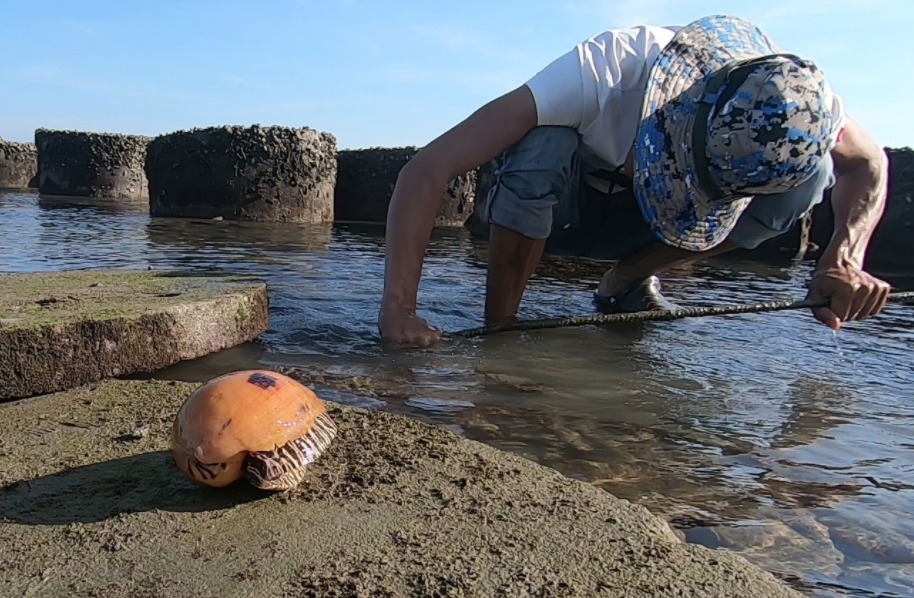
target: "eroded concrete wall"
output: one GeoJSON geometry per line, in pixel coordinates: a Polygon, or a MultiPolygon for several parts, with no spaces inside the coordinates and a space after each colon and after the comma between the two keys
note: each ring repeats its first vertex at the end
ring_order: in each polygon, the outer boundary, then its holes
{"type": "Polygon", "coordinates": [[[154,216],[202,218],[223,217],[227,219],[263,221],[289,221],[315,223],[330,222],[334,219],[333,192],[337,177],[336,140],[333,135],[308,128],[255,127],[226,126],[175,132],[155,138],[150,145],[145,166],[150,188],[150,213],[154,216]]]}
{"type": "Polygon", "coordinates": [[[149,138],[144,136],[38,129],[35,133],[35,141],[38,151],[39,189],[42,194],[53,195],[134,199],[144,199],[148,197],[147,182],[143,167],[149,138]]]}
{"type": "Polygon", "coordinates": [[[38,187],[38,154],[36,144],[4,141],[0,137],[0,189],[20,189],[38,187]]]}

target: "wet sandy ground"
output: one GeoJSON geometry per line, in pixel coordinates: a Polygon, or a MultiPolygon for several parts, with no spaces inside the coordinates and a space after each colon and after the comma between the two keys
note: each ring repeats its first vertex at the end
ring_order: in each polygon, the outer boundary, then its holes
{"type": "Polygon", "coordinates": [[[196,384],[159,381],[106,382],[93,387],[0,405],[0,588],[4,596],[207,596],[498,597],[799,596],[738,556],[680,542],[664,521],[591,485],[566,478],[555,471],[423,423],[392,414],[329,405],[341,433],[300,488],[283,494],[262,493],[242,483],[221,491],[196,487],[181,476],[168,450],[171,418],[196,384]]]}

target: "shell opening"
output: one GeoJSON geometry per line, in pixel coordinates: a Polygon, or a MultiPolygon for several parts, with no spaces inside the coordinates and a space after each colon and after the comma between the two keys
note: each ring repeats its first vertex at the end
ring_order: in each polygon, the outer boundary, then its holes
{"type": "Polygon", "coordinates": [[[337,435],[336,425],[326,413],[322,413],[315,420],[312,426],[306,434],[271,451],[250,452],[245,461],[245,475],[252,485],[263,490],[287,490],[299,485],[304,478],[308,465],[316,461],[337,435]]]}

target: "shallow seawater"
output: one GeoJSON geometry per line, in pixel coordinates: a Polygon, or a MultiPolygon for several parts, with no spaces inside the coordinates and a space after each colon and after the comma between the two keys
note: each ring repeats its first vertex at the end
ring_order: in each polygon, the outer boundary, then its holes
{"type": "MultiPolygon", "coordinates": [[[[378,345],[375,320],[383,282],[383,230],[350,226],[322,227],[149,218],[145,203],[43,198],[33,193],[0,192],[0,271],[146,267],[257,275],[270,283],[271,328],[259,341],[167,369],[155,376],[201,381],[227,371],[257,366],[286,366],[341,379],[356,377],[379,393],[325,388],[327,399],[405,413],[449,428],[467,437],[515,452],[639,504],[668,519],[690,541],[740,553],[811,596],[914,596],[914,383],[914,307],[891,306],[881,317],[848,326],[836,336],[805,312],[734,316],[597,328],[593,327],[506,334],[448,343],[429,351],[385,351],[378,345]]],[[[447,331],[480,325],[484,300],[486,248],[463,231],[435,232],[420,291],[420,312],[447,331]]],[[[689,306],[802,298],[810,264],[781,268],[756,263],[721,260],[664,277],[669,297],[689,306]]],[[[590,294],[606,265],[551,259],[531,282],[520,312],[525,318],[592,313],[590,294]]],[[[897,280],[900,287],[910,289],[913,281],[897,280]]]]}

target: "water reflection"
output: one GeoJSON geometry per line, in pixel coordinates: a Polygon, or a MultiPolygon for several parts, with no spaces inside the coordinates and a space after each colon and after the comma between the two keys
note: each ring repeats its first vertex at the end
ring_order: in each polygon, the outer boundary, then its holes
{"type": "MultiPolygon", "coordinates": [[[[144,209],[52,201],[28,193],[0,194],[0,269],[8,271],[86,267],[151,267],[252,274],[268,281],[271,293],[271,329],[257,341],[171,368],[155,376],[202,381],[224,372],[263,365],[295,368],[321,381],[319,388],[328,399],[408,414],[522,455],[645,506],[668,519],[691,541],[738,552],[817,596],[911,595],[914,533],[909,517],[914,486],[914,386],[910,360],[914,319],[911,308],[893,307],[881,318],[848,326],[837,337],[804,313],[784,313],[507,334],[449,343],[428,351],[387,352],[378,347],[375,321],[383,280],[383,228],[363,226],[316,226],[150,218],[144,209]]],[[[480,325],[484,299],[486,250],[463,231],[435,231],[421,288],[422,313],[443,328],[451,330],[480,325]]],[[[663,280],[668,293],[683,305],[713,305],[803,297],[809,264],[786,269],[731,260],[717,262],[678,270],[663,280]]],[[[532,281],[520,312],[524,318],[591,312],[590,293],[608,264],[570,259],[547,259],[532,281]]]]}
{"type": "Polygon", "coordinates": [[[47,211],[62,210],[66,213],[78,213],[82,217],[134,214],[142,215],[148,213],[148,201],[135,199],[96,198],[47,195],[39,195],[37,199],[37,205],[40,210],[47,211]]]}

